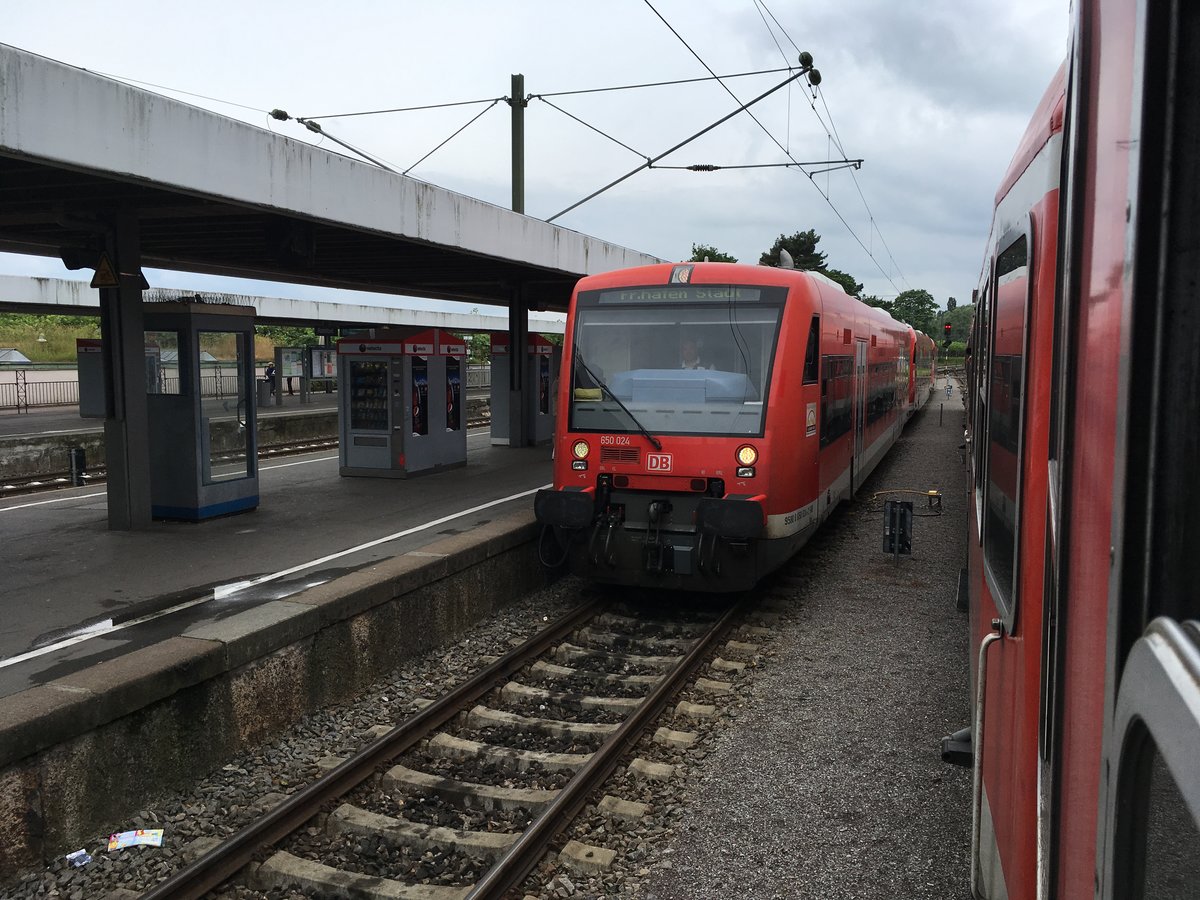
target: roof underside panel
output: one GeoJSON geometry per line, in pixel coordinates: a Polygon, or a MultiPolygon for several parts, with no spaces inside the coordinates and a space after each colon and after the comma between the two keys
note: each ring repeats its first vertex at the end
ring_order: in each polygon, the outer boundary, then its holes
{"type": "Polygon", "coordinates": [[[519,286],[536,305],[563,306],[579,276],[658,261],[651,257],[322,150],[300,142],[0,44],[0,250],[56,256],[65,248],[98,249],[105,229],[120,209],[137,213],[144,266],[472,301],[507,304],[519,286]]]}

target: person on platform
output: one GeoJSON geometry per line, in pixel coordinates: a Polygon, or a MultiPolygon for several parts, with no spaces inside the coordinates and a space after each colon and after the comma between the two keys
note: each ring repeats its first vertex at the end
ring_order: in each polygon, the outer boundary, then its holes
{"type": "Polygon", "coordinates": [[[270,383],[269,393],[274,396],[276,389],[276,368],[273,362],[269,362],[265,369],[264,376],[270,383]]]}

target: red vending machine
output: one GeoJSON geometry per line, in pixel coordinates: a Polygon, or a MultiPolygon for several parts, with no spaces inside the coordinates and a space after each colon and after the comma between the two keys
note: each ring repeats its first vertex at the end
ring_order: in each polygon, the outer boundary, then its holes
{"type": "Polygon", "coordinates": [[[508,332],[493,332],[491,336],[491,381],[490,398],[491,420],[491,443],[506,446],[509,442],[509,410],[510,406],[509,375],[511,365],[524,363],[526,367],[525,415],[528,426],[527,432],[535,444],[545,443],[553,440],[555,417],[555,404],[561,360],[561,347],[553,343],[543,334],[529,333],[525,359],[513,360],[510,350],[508,332]]]}
{"type": "Polygon", "coordinates": [[[465,391],[466,349],[464,340],[441,329],[407,329],[378,329],[369,335],[342,338],[337,345],[339,390],[340,474],[385,477],[402,477],[466,465],[465,391]]]}

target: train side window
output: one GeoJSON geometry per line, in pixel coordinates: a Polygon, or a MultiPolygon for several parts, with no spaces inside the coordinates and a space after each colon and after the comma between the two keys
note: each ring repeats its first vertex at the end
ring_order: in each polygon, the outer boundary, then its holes
{"type": "Polygon", "coordinates": [[[820,317],[815,315],[812,318],[807,342],[803,376],[803,384],[814,384],[818,382],[819,364],[820,356],[819,352],[820,342],[820,317]]]}
{"type": "Polygon", "coordinates": [[[853,357],[847,356],[826,356],[822,358],[821,371],[821,410],[820,447],[824,448],[850,431],[852,417],[853,357]]]}
{"type": "Polygon", "coordinates": [[[984,451],[986,444],[986,380],[988,359],[988,343],[990,303],[990,280],[982,292],[975,312],[974,327],[977,343],[977,352],[974,364],[973,393],[974,415],[973,413],[974,466],[975,488],[982,493],[983,485],[984,451]]]}
{"type": "Polygon", "coordinates": [[[1015,616],[1020,514],[1021,471],[1023,458],[1023,430],[1026,390],[1025,384],[1029,287],[1029,238],[1023,231],[1011,242],[1003,243],[996,259],[989,357],[986,448],[983,537],[984,557],[992,595],[1010,630],[1015,616]]]}

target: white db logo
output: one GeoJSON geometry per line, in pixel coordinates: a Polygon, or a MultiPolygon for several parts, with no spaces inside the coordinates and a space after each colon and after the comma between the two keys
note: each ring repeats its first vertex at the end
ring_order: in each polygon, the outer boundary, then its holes
{"type": "Polygon", "coordinates": [[[647,470],[651,472],[670,472],[672,468],[672,455],[665,453],[652,453],[647,455],[647,470]]]}

